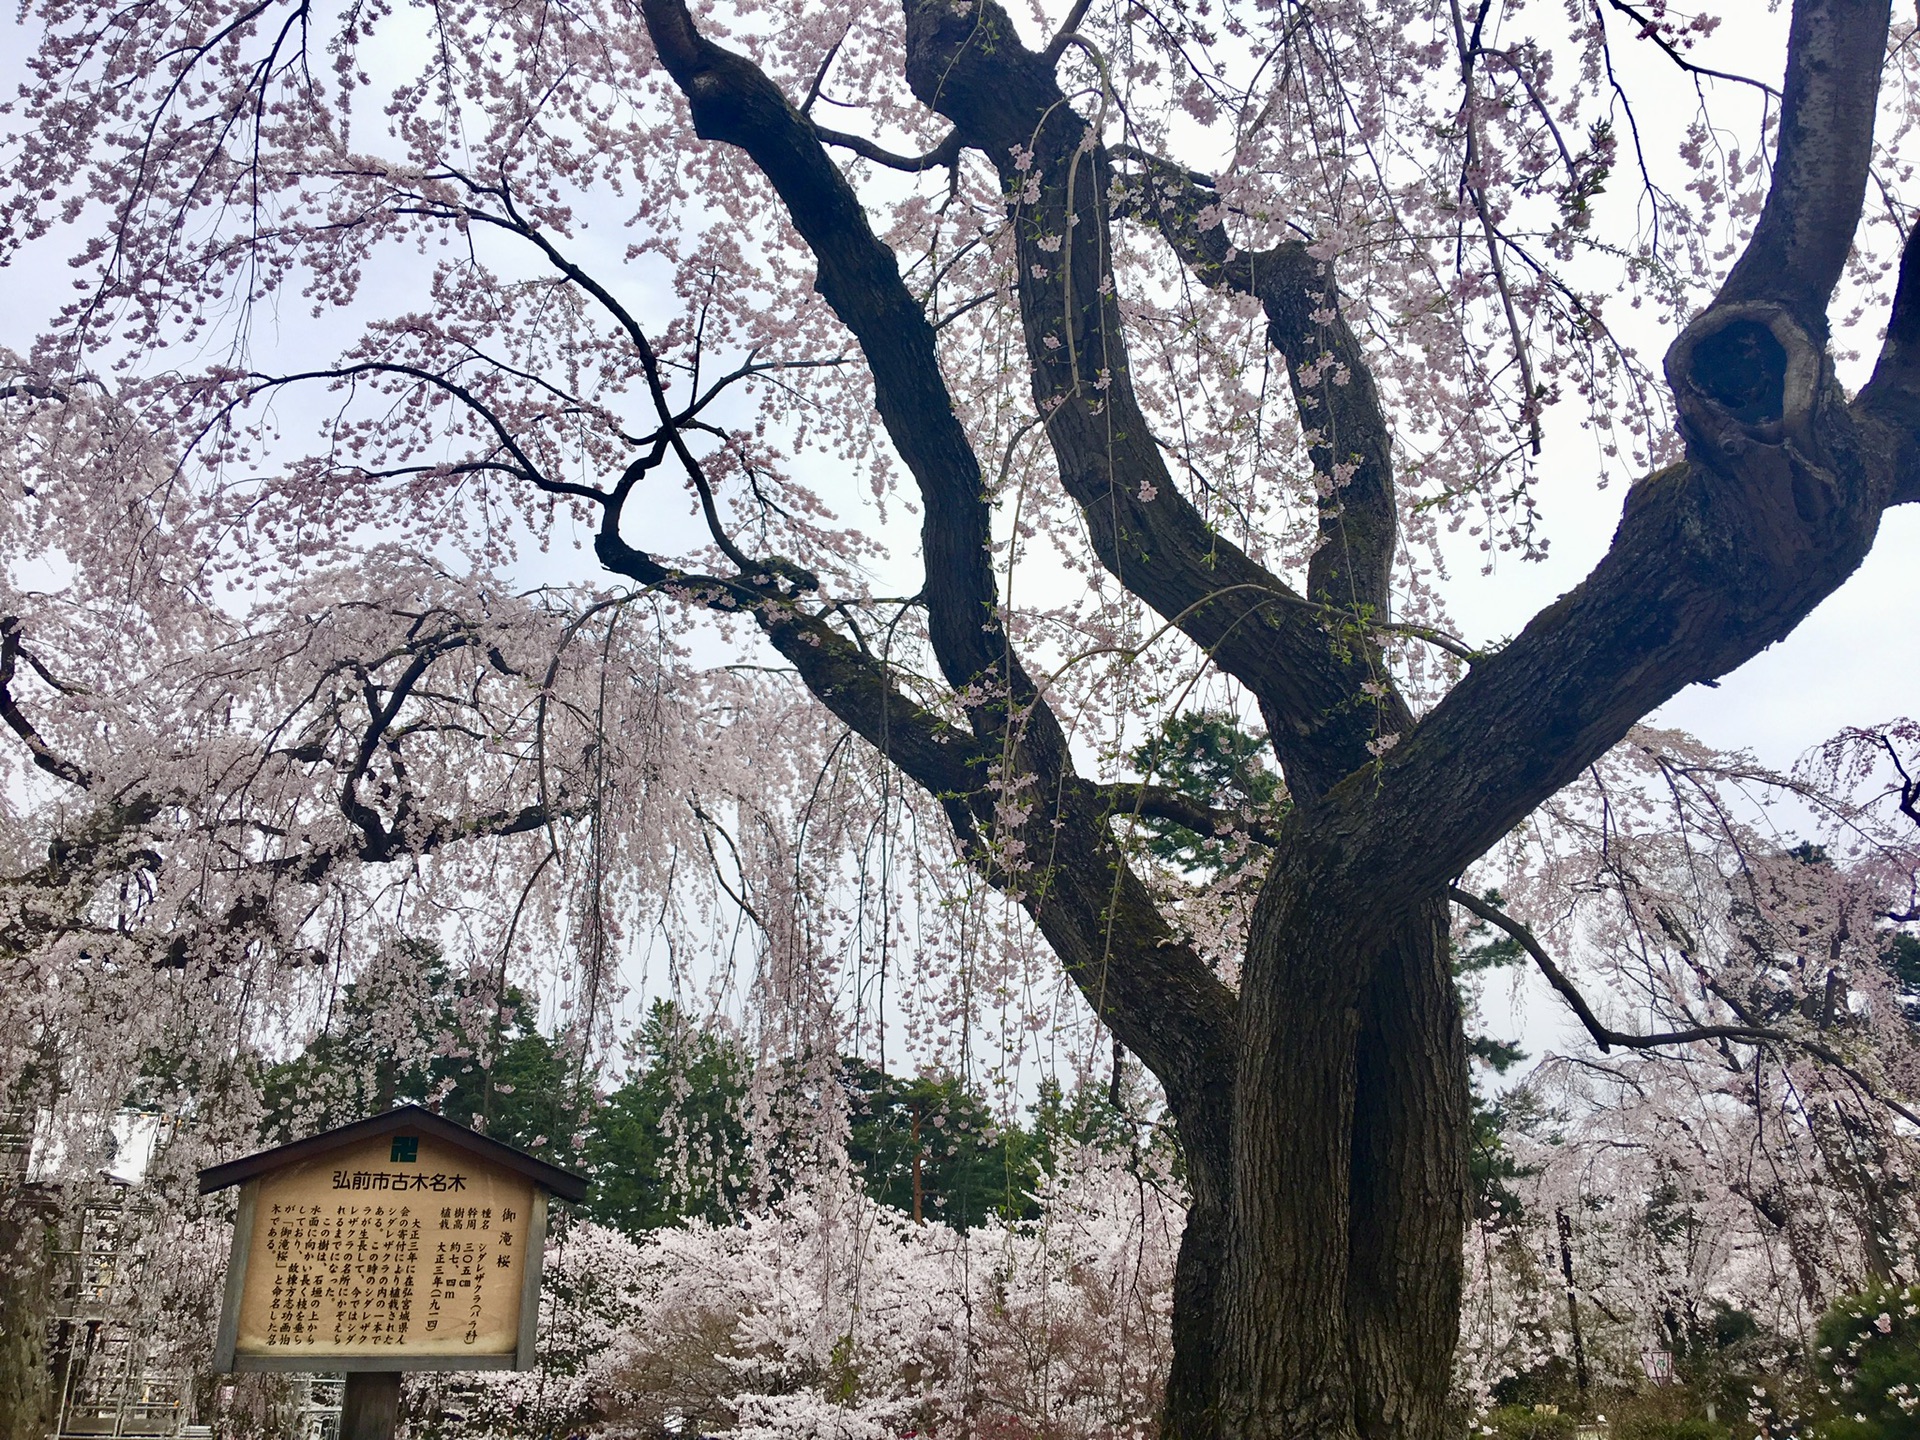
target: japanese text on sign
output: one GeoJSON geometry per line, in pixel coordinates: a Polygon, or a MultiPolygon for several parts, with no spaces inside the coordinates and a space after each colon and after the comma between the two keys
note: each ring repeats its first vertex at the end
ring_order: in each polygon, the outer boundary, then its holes
{"type": "Polygon", "coordinates": [[[384,1171],[380,1172],[335,1170],[332,1176],[332,1189],[337,1190],[368,1191],[431,1191],[437,1193],[457,1193],[466,1190],[466,1175],[458,1173],[435,1172],[431,1174],[384,1171]]]}
{"type": "Polygon", "coordinates": [[[513,1172],[491,1168],[422,1138],[415,1163],[392,1163],[387,1139],[261,1178],[236,1341],[239,1352],[254,1355],[439,1356],[503,1354],[515,1349],[533,1192],[529,1182],[513,1172]]]}

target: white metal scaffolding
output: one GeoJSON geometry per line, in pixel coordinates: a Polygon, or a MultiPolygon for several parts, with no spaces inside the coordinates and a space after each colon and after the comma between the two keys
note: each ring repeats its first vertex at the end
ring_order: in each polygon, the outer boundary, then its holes
{"type": "Polygon", "coordinates": [[[138,1293],[142,1260],[137,1241],[151,1210],[135,1186],[113,1180],[86,1185],[64,1226],[55,1255],[54,1309],[50,1319],[49,1353],[56,1396],[54,1440],[168,1440],[179,1435],[190,1417],[191,1389],[187,1374],[155,1363],[152,1324],[138,1293]]]}

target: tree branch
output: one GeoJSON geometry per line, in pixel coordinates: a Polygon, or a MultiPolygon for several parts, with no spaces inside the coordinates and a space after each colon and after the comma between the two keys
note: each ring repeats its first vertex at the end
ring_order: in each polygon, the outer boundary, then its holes
{"type": "Polygon", "coordinates": [[[1826,307],[1852,244],[1868,181],[1876,107],[1890,21],[1890,0],[1795,0],[1790,27],[1778,143],[1768,197],[1749,244],[1716,298],[1715,305],[1769,301],[1785,305],[1806,332],[1823,345],[1827,335],[1826,307]]]}
{"type": "Polygon", "coordinates": [[[1279,844],[1277,833],[1263,822],[1234,811],[1212,807],[1179,789],[1141,781],[1086,786],[1089,793],[1106,813],[1158,819],[1172,822],[1206,837],[1241,834],[1267,847],[1279,844]]]}
{"type": "Polygon", "coordinates": [[[1920,1117],[1899,1102],[1881,1094],[1839,1054],[1824,1043],[1770,1028],[1747,1025],[1711,1025],[1647,1034],[1616,1031],[1599,1020],[1578,989],[1527,926],[1486,901],[1457,886],[1449,886],[1448,899],[1511,936],[1527,953],[1553,988],[1564,999],[1603,1054],[1615,1047],[1640,1050],[1716,1040],[1795,1047],[1842,1072],[1866,1095],[1912,1123],[1920,1126],[1920,1117]]]}
{"type": "Polygon", "coordinates": [[[1308,596],[1358,615],[1387,616],[1390,605],[1390,576],[1397,536],[1390,429],[1361,344],[1345,320],[1331,262],[1316,259],[1301,240],[1260,252],[1240,252],[1229,241],[1212,181],[1130,146],[1126,153],[1144,167],[1146,194],[1128,213],[1158,229],[1172,249],[1204,285],[1258,298],[1268,319],[1268,340],[1286,361],[1302,431],[1318,440],[1308,448],[1326,496],[1320,501],[1320,538],[1309,567],[1308,596]]]}
{"type": "Polygon", "coordinates": [[[501,451],[512,457],[513,465],[497,467],[547,492],[593,501],[605,501],[604,492],[546,476],[492,411],[467,387],[450,378],[413,365],[390,362],[365,362],[346,366],[275,375],[253,372],[244,377],[248,384],[246,398],[311,380],[350,381],[375,377],[402,378],[441,391],[458,400],[493,433],[501,451]]]}
{"type": "MultiPolygon", "coordinates": [[[[1074,766],[1063,730],[1011,650],[991,566],[991,527],[981,471],[940,370],[933,327],[815,129],[755,65],[701,37],[683,0],[643,0],[642,11],[660,59],[688,101],[699,136],[739,146],[768,178],[818,263],[816,288],[858,340],[875,381],[875,407],[924,500],[925,595],[934,657],[964,706],[975,733],[962,744],[894,690],[878,661],[782,596],[759,593],[740,580],[724,581],[818,698],[940,800],[975,866],[1025,905],[1094,1009],[1161,1078],[1177,1111],[1204,1120],[1225,1153],[1225,1090],[1230,1081],[1234,999],[1193,948],[1171,931],[1095,814],[1074,791],[1074,766]],[[904,726],[920,754],[903,754],[904,726]]],[[[671,580],[661,567],[620,540],[612,506],[596,547],[608,567],[653,585],[671,580]]]]}
{"type": "MultiPolygon", "coordinates": [[[[1192,948],[1171,930],[1114,844],[1095,791],[1067,770],[1050,772],[1050,792],[1031,785],[1023,793],[1032,799],[1025,821],[1008,822],[1003,813],[1010,759],[1002,743],[968,734],[925,709],[893,684],[885,665],[789,597],[732,580],[670,572],[602,528],[595,549],[608,568],[654,588],[676,591],[696,602],[748,612],[821,703],[941,804],[967,857],[994,883],[1025,905],[1094,1009],[1161,1078],[1178,1108],[1190,1113],[1223,1107],[1235,1025],[1233,997],[1192,948]],[[1004,853],[1024,846],[1027,862],[1010,865],[1004,853]]],[[[1032,748],[1017,730],[1013,759],[1026,758],[1032,748]]],[[[1224,1115],[1209,1119],[1224,1147],[1224,1115]]]]}
{"type": "MultiPolygon", "coordinates": [[[[1268,730],[1295,794],[1312,796],[1364,763],[1381,723],[1379,707],[1355,699],[1384,675],[1363,628],[1344,635],[1290,587],[1217,532],[1176,487],[1135,396],[1123,320],[1113,289],[1107,206],[1113,171],[1098,138],[1063,95],[1047,58],[1025,49],[1002,7],[987,0],[957,9],[938,0],[907,0],[907,77],[918,98],[953,121],[964,142],[994,163],[1006,192],[1018,247],[1018,284],[1034,398],[1045,420],[1064,487],[1079,506],[1100,561],[1125,587],[1178,627],[1258,698],[1268,730]]],[[[1386,729],[1404,723],[1388,693],[1386,729]]],[[[1346,590],[1333,582],[1329,599],[1346,605],[1346,590]]]]}
{"type": "Polygon", "coordinates": [[[96,779],[87,768],[62,756],[47,744],[34,725],[19,708],[12,691],[18,660],[25,658],[30,666],[57,689],[68,688],[57,684],[23,647],[21,623],[17,617],[9,616],[0,620],[0,718],[24,743],[35,765],[42,770],[81,789],[89,789],[96,779]]]}
{"type": "MultiPolygon", "coordinates": [[[[1608,553],[1583,583],[1536,616],[1516,640],[1472,669],[1381,764],[1377,781],[1350,789],[1338,829],[1353,836],[1350,873],[1358,894],[1370,874],[1396,874],[1418,891],[1441,887],[1531,810],[1624,736],[1635,722],[1688,684],[1713,681],[1787,634],[1861,564],[1896,487],[1902,451],[1850,411],[1825,350],[1824,304],[1857,219],[1873,123],[1874,76],[1856,72],[1885,46],[1884,0],[1802,0],[1796,8],[1786,90],[1797,107],[1764,221],[1720,298],[1676,340],[1665,362],[1687,446],[1687,459],[1634,485],[1608,553]],[[1818,173],[1825,162],[1807,150],[1825,136],[1844,181],[1818,173]]],[[[1884,396],[1904,382],[1904,340],[1895,340],[1884,396]]]]}
{"type": "Polygon", "coordinates": [[[933,149],[918,156],[901,156],[862,137],[827,128],[816,123],[812,128],[823,143],[848,150],[864,158],[892,169],[914,173],[957,164],[961,151],[957,135],[951,132],[933,149]]]}
{"type": "Polygon", "coordinates": [[[1091,7],[1091,0],[1075,0],[1073,7],[1042,53],[1043,60],[1050,66],[1058,65],[1068,46],[1072,42],[1091,7]]]}
{"type": "Polygon", "coordinates": [[[1888,317],[1886,337],[1874,371],[1851,408],[1856,418],[1880,439],[1882,445],[1894,456],[1893,504],[1920,502],[1920,228],[1905,243],[1895,297],[1888,317]]]}
{"type": "Polygon", "coordinates": [[[1697,77],[1725,80],[1757,89],[1776,100],[1781,99],[1781,92],[1773,86],[1751,77],[1716,69],[1688,60],[1660,30],[1660,21],[1643,14],[1625,0],[1607,0],[1607,4],[1615,11],[1628,17],[1640,26],[1639,38],[1650,40],[1682,71],[1697,77]]]}
{"type": "Polygon", "coordinates": [[[998,593],[990,562],[991,532],[980,467],[939,368],[933,327],[903,282],[894,253],[875,236],[863,207],[822,146],[819,132],[752,62],[701,37],[682,0],[644,0],[643,14],[662,62],[689,102],[698,135],[743,149],[768,178],[818,262],[817,289],[859,342],[874,378],[876,407],[927,505],[923,527],[930,637],[942,671],[957,688],[997,675],[1018,697],[1032,696],[1031,681],[1013,665],[999,623],[998,593]]]}

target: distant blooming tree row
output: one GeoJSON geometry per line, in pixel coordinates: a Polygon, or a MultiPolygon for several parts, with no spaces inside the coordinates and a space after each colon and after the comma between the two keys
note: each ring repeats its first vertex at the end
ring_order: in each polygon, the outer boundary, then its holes
{"type": "Polygon", "coordinates": [[[422,1387],[420,1414],[459,1412],[440,1433],[509,1435],[579,1427],[607,1434],[731,1433],[746,1437],[833,1435],[855,1440],[891,1440],[904,1435],[1112,1437],[1151,1435],[1167,1366],[1173,1261],[1182,1215],[1163,1169],[1090,1152],[1045,1186],[1033,1221],[990,1220],[963,1232],[938,1221],[923,1224],[828,1179],[730,1227],[698,1222],[633,1238],[590,1224],[570,1228],[549,1270],[553,1338],[537,1373],[495,1377],[480,1386],[422,1387]]]}

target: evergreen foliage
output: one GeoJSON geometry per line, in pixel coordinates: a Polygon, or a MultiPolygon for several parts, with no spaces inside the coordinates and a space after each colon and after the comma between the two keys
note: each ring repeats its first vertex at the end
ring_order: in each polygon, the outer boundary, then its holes
{"type": "Polygon", "coordinates": [[[278,1144],[402,1104],[418,1104],[511,1145],[537,1151],[573,1135],[589,1100],[576,1066],[558,1044],[538,1029],[533,1002],[511,983],[485,995],[472,976],[457,974],[432,945],[417,940],[404,946],[404,965],[385,967],[341,987],[340,1001],[325,1027],[295,1059],[267,1067],[262,1077],[264,1108],[263,1138],[278,1144]]]}
{"type": "MultiPolygon", "coordinates": [[[[1128,756],[1129,763],[1152,783],[1165,785],[1217,809],[1270,820],[1284,799],[1280,777],[1267,761],[1271,751],[1264,733],[1244,726],[1231,711],[1201,710],[1171,715],[1147,741],[1128,756]]],[[[1145,815],[1139,822],[1149,835],[1148,849],[1159,858],[1189,870],[1207,869],[1231,873],[1246,865],[1250,856],[1216,837],[1202,835],[1173,821],[1145,815]]]]}
{"type": "Polygon", "coordinates": [[[603,1100],[594,1113],[584,1149],[585,1168],[594,1185],[583,1211],[591,1218],[634,1236],[690,1216],[720,1224],[735,1217],[744,1188],[748,1137],[743,1117],[748,1071],[746,1058],[729,1038],[714,1029],[692,1026],[671,1002],[655,1002],[642,1028],[639,1045],[642,1062],[631,1077],[603,1100]]]}
{"type": "Polygon", "coordinates": [[[1817,1434],[1820,1440],[1916,1440],[1920,1435],[1920,1286],[1895,1287],[1880,1285],[1841,1300],[1828,1311],[1816,1329],[1814,1363],[1819,1396],[1817,1434]]]}

